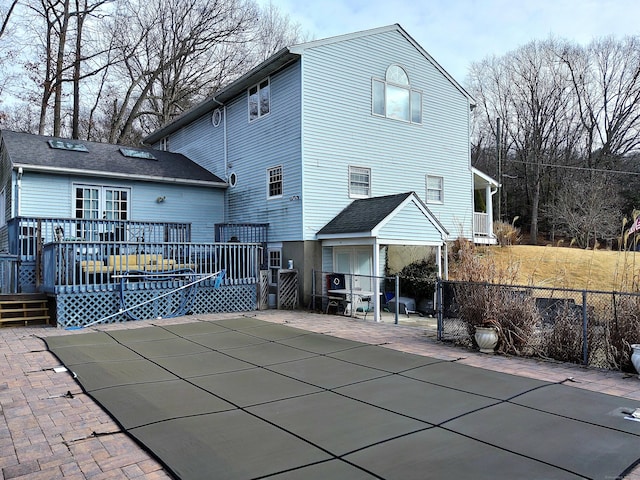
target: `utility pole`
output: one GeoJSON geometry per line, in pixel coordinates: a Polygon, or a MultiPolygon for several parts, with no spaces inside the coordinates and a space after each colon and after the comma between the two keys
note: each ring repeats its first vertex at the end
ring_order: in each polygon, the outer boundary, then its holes
{"type": "Polygon", "coordinates": [[[502,215],[501,211],[502,203],[502,170],[501,147],[501,120],[498,116],[496,119],[496,149],[497,153],[498,173],[498,211],[497,220],[500,221],[502,220],[502,215]]]}

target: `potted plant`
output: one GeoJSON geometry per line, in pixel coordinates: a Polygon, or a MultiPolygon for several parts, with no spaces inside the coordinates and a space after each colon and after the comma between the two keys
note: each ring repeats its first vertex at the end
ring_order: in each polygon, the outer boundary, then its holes
{"type": "Polygon", "coordinates": [[[500,327],[498,322],[493,319],[487,319],[480,324],[475,326],[474,338],[479,348],[481,353],[493,353],[498,343],[499,337],[499,331],[500,327]]]}
{"type": "MultiPolygon", "coordinates": [[[[631,361],[637,373],[640,373],[640,344],[631,344],[630,346],[632,350],[631,361]]],[[[640,378],[640,374],[638,377],[640,378]]]]}

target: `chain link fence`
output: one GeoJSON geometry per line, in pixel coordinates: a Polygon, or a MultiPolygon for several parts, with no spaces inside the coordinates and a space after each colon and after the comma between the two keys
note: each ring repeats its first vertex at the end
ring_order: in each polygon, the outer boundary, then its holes
{"type": "Polygon", "coordinates": [[[630,359],[632,353],[631,344],[640,343],[640,294],[492,284],[444,281],[439,280],[436,286],[436,295],[438,315],[438,338],[472,348],[476,347],[473,335],[476,326],[494,326],[498,328],[499,341],[496,351],[513,355],[545,358],[614,370],[635,372],[630,359]]]}

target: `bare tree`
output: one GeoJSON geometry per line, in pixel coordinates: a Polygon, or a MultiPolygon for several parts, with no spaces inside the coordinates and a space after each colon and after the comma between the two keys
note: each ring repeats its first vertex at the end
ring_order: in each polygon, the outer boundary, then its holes
{"type": "Polygon", "coordinates": [[[150,2],[139,0],[133,0],[123,5],[109,32],[117,41],[116,47],[122,60],[117,69],[121,79],[127,78],[127,85],[111,83],[116,90],[122,88],[121,93],[110,101],[112,118],[109,141],[116,142],[131,141],[136,123],[145,117],[158,118],[160,123],[172,118],[192,103],[202,87],[219,72],[221,64],[225,66],[229,51],[224,47],[243,44],[248,41],[246,32],[254,26],[256,15],[255,4],[242,0],[154,0],[150,2]]]}
{"type": "Polygon", "coordinates": [[[612,36],[594,41],[587,47],[564,48],[557,54],[568,67],[579,113],[579,118],[585,130],[585,141],[587,168],[612,168],[612,161],[630,152],[637,151],[640,146],[640,37],[628,37],[621,41],[616,41],[612,36]]]}
{"type": "Polygon", "coordinates": [[[1,21],[0,26],[0,37],[1,39],[7,30],[9,23],[10,18],[12,14],[18,3],[18,0],[12,0],[9,5],[8,8],[0,10],[0,17],[1,21]]]}
{"type": "Polygon", "coordinates": [[[611,177],[603,174],[594,177],[588,173],[580,175],[574,173],[569,180],[564,182],[558,189],[553,202],[550,207],[558,232],[575,240],[580,247],[585,248],[592,246],[596,248],[599,240],[609,241],[617,237],[620,232],[621,207],[622,201],[621,197],[618,193],[618,186],[611,177]]]}

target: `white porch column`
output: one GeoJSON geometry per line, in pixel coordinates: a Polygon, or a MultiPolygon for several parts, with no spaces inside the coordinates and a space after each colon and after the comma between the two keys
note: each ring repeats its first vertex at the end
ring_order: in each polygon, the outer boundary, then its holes
{"type": "Polygon", "coordinates": [[[487,185],[485,188],[485,198],[487,218],[487,234],[490,239],[493,231],[493,196],[491,190],[491,185],[487,185]]]}
{"type": "Polygon", "coordinates": [[[374,309],[374,321],[379,323],[380,319],[380,283],[378,277],[380,270],[380,250],[377,238],[374,238],[373,249],[373,274],[374,276],[372,284],[373,298],[372,298],[374,309]]]}

